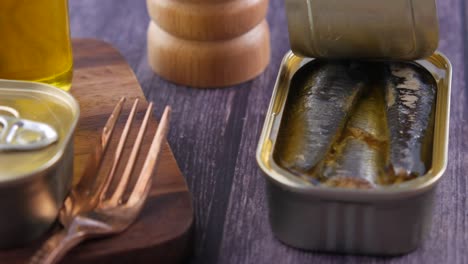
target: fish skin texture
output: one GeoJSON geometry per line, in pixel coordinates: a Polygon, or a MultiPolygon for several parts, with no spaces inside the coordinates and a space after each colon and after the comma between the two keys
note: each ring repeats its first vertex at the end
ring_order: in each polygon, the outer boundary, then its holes
{"type": "Polygon", "coordinates": [[[384,185],[390,185],[424,175],[430,166],[432,154],[432,146],[437,83],[429,72],[419,65],[409,62],[363,62],[315,60],[301,67],[291,80],[291,85],[275,145],[273,156],[278,165],[311,183],[341,188],[369,189],[384,185]]]}
{"type": "Polygon", "coordinates": [[[424,175],[427,170],[423,157],[423,145],[426,136],[432,135],[433,129],[431,122],[435,104],[436,88],[436,82],[429,72],[417,65],[410,63],[394,63],[387,64],[385,83],[386,94],[385,96],[386,104],[387,120],[390,136],[390,163],[387,169],[389,174],[393,174],[398,178],[406,179],[424,175]]]}
{"type": "Polygon", "coordinates": [[[387,162],[388,150],[387,140],[388,136],[385,118],[381,118],[385,115],[383,88],[371,86],[363,97],[359,101],[347,124],[341,139],[334,144],[332,156],[330,155],[324,170],[322,174],[325,179],[325,184],[338,187],[363,188],[370,188],[378,184],[384,173],[383,169],[385,168],[387,162]]]}
{"type": "Polygon", "coordinates": [[[365,73],[366,63],[343,61],[321,61],[317,60],[306,65],[299,70],[292,79],[290,92],[286,104],[286,109],[283,115],[274,156],[281,166],[298,175],[314,176],[321,168],[324,158],[330,150],[333,143],[343,130],[344,126],[358,99],[368,82],[368,77],[365,73]]]}

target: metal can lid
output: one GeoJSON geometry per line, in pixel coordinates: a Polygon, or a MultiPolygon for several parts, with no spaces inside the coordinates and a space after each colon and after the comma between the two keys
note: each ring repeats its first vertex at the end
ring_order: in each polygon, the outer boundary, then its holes
{"type": "Polygon", "coordinates": [[[4,80],[0,80],[0,143],[3,147],[0,151],[0,183],[36,174],[48,169],[60,160],[73,134],[79,115],[79,105],[71,95],[52,86],[40,83],[4,80]],[[7,135],[11,135],[10,140],[6,139],[7,135]]]}
{"type": "Polygon", "coordinates": [[[296,54],[304,57],[327,58],[354,58],[411,60],[423,58],[431,55],[438,47],[438,24],[435,0],[395,0],[391,1],[357,0],[350,1],[336,0],[286,0],[286,7],[290,40],[292,51],[296,54]]]}

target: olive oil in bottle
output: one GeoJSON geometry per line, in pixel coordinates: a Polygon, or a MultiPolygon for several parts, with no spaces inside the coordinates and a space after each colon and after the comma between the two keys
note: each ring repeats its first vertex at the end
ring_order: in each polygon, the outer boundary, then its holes
{"type": "Polygon", "coordinates": [[[68,0],[0,0],[0,79],[8,79],[38,81],[50,84],[67,91],[70,89],[72,76],[72,55],[69,30],[68,11],[68,0]]]}

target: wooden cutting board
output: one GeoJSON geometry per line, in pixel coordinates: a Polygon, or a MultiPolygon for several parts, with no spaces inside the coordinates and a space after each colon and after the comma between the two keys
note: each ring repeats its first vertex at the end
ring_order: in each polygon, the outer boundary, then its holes
{"type": "MultiPolygon", "coordinates": [[[[159,164],[154,174],[152,190],[142,213],[138,220],[125,232],[116,236],[88,241],[71,251],[61,263],[176,263],[185,259],[190,251],[190,242],[193,218],[193,211],[191,197],[184,178],[180,170],[169,146],[166,141],[159,164]]],[[[100,134],[102,128],[115,105],[122,96],[129,98],[123,111],[123,116],[117,125],[115,133],[120,134],[130,107],[136,97],[141,100],[136,117],[137,124],[142,120],[147,103],[143,93],[131,69],[119,52],[107,43],[92,39],[77,39],[73,41],[74,63],[74,75],[71,92],[79,102],[81,110],[81,115],[75,135],[75,182],[81,174],[85,164],[100,134]]],[[[38,241],[25,248],[0,251],[0,263],[25,263],[42,242],[38,241]]],[[[157,124],[156,117],[151,120],[148,131],[154,131],[145,136],[142,151],[147,151],[157,124]]],[[[109,146],[109,151],[114,150],[116,139],[109,146]]],[[[136,128],[130,134],[130,138],[136,138],[136,128]]],[[[136,171],[142,165],[137,162],[136,171]]],[[[126,150],[132,148],[130,143],[126,150]]],[[[140,162],[145,158],[140,156],[140,162]]]]}

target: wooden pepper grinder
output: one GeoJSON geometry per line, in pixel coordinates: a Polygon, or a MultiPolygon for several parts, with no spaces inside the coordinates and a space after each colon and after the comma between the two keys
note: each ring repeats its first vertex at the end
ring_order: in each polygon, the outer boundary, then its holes
{"type": "Polygon", "coordinates": [[[175,83],[197,87],[217,87],[237,84],[252,79],[261,73],[266,67],[270,59],[269,28],[265,18],[269,0],[147,0],[148,9],[151,19],[148,29],[148,57],[149,63],[153,70],[164,78],[175,83]]]}

